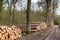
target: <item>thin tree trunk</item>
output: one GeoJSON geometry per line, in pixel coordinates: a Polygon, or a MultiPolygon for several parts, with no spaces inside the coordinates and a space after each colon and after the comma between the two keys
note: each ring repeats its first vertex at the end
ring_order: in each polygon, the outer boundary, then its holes
{"type": "Polygon", "coordinates": [[[12,3],[10,5],[9,0],[7,0],[8,6],[9,18],[10,19],[8,19],[10,23],[8,24],[11,25],[11,13],[12,15],[11,11],[12,3]]]}
{"type": "Polygon", "coordinates": [[[14,25],[14,18],[15,8],[15,4],[14,0],[13,0],[14,4],[13,2],[13,14],[12,25],[14,25]]]}
{"type": "Polygon", "coordinates": [[[0,23],[2,26],[2,21],[1,14],[2,16],[1,12],[2,12],[3,0],[0,0],[0,23]]]}
{"type": "Polygon", "coordinates": [[[49,7],[48,6],[48,0],[46,3],[46,16],[45,21],[47,25],[48,23],[48,11],[49,7]]]}
{"type": "Polygon", "coordinates": [[[27,0],[27,9],[26,20],[26,25],[27,23],[26,28],[26,33],[30,33],[31,28],[29,27],[31,27],[30,24],[30,18],[31,6],[31,0],[27,0]]]}
{"type": "Polygon", "coordinates": [[[22,13],[22,0],[21,1],[21,15],[22,13]]]}
{"type": "Polygon", "coordinates": [[[48,16],[50,15],[48,15],[50,11],[49,9],[51,5],[51,0],[45,0],[46,2],[46,17],[45,21],[48,26],[49,24],[49,17],[48,16]]]}

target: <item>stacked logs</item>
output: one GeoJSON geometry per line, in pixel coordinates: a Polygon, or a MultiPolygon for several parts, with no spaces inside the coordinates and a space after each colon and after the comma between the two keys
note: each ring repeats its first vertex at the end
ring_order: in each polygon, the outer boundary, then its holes
{"type": "MultiPolygon", "coordinates": [[[[33,22],[30,24],[31,30],[31,32],[38,31],[44,29],[48,28],[47,27],[45,22],[33,22]]],[[[22,33],[25,33],[26,31],[26,23],[19,25],[16,26],[19,27],[21,29],[22,33]]]]}
{"type": "Polygon", "coordinates": [[[54,26],[54,22],[52,20],[50,25],[51,25],[52,28],[54,26]]]}
{"type": "Polygon", "coordinates": [[[10,27],[6,26],[0,26],[0,40],[14,40],[21,37],[21,30],[15,26],[10,27]]]}
{"type": "Polygon", "coordinates": [[[45,22],[41,22],[39,26],[40,26],[40,30],[48,28],[47,27],[45,22]]]}
{"type": "MultiPolygon", "coordinates": [[[[38,25],[41,23],[37,22],[34,22],[30,24],[31,30],[31,32],[34,32],[40,30],[40,26],[38,25]]],[[[26,23],[19,25],[16,26],[21,29],[22,33],[25,33],[26,31],[26,23]]]]}

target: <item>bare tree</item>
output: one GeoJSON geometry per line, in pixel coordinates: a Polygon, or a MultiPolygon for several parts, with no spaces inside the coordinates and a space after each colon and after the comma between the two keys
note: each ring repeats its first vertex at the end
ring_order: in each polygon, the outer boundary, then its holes
{"type": "Polygon", "coordinates": [[[14,16],[15,8],[17,0],[12,0],[13,8],[13,14],[12,25],[14,25],[14,16]]]}
{"type": "Polygon", "coordinates": [[[27,25],[26,26],[26,33],[29,33],[31,28],[30,27],[30,18],[31,6],[31,0],[27,0],[27,9],[26,20],[27,25]]]}
{"type": "Polygon", "coordinates": [[[12,10],[12,2],[8,0],[6,0],[6,2],[8,5],[8,7],[9,19],[8,19],[10,23],[9,22],[9,26],[11,22],[11,18],[12,10]]]}
{"type": "Polygon", "coordinates": [[[49,21],[48,15],[49,13],[49,8],[51,4],[51,0],[45,0],[46,2],[46,16],[45,21],[47,25],[49,21]]]}
{"type": "Polygon", "coordinates": [[[0,23],[1,21],[1,15],[3,3],[4,0],[0,0],[0,23]]]}

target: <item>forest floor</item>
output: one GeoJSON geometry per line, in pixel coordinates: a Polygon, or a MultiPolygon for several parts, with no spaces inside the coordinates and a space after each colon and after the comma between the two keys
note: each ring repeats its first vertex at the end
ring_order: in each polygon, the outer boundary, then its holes
{"type": "Polygon", "coordinates": [[[60,40],[60,30],[59,27],[56,25],[54,27],[46,29],[38,32],[40,32],[32,33],[32,34],[35,34],[31,36],[31,34],[28,36],[25,35],[25,37],[23,37],[22,39],[21,38],[19,40],[60,40]],[[29,37],[30,36],[30,37],[29,37]]]}

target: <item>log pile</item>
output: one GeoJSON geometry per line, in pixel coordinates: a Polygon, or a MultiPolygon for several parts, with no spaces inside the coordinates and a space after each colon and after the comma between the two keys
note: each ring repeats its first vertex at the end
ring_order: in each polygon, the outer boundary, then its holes
{"type": "MultiPolygon", "coordinates": [[[[30,24],[31,28],[31,32],[36,31],[43,30],[41,29],[46,29],[47,27],[45,23],[46,22],[34,22],[30,24]]],[[[26,23],[19,25],[16,26],[21,29],[22,33],[25,33],[26,31],[26,23]]]]}
{"type": "Polygon", "coordinates": [[[0,26],[0,40],[14,40],[21,37],[21,30],[15,26],[10,27],[6,26],[0,26]]]}
{"type": "Polygon", "coordinates": [[[41,30],[44,29],[48,28],[47,27],[45,22],[41,22],[40,25],[39,25],[41,30]]]}
{"type": "Polygon", "coordinates": [[[51,22],[51,27],[53,27],[54,26],[54,22],[52,20],[51,22]]]}
{"type": "MultiPolygon", "coordinates": [[[[31,32],[35,31],[40,30],[40,26],[37,26],[41,23],[38,22],[34,22],[30,24],[31,26],[31,32]]],[[[17,25],[17,27],[21,29],[22,33],[26,32],[26,23],[23,23],[25,24],[17,25]]]]}
{"type": "Polygon", "coordinates": [[[31,31],[34,32],[32,31],[36,31],[40,30],[40,27],[38,25],[40,24],[31,24],[31,31]]]}

